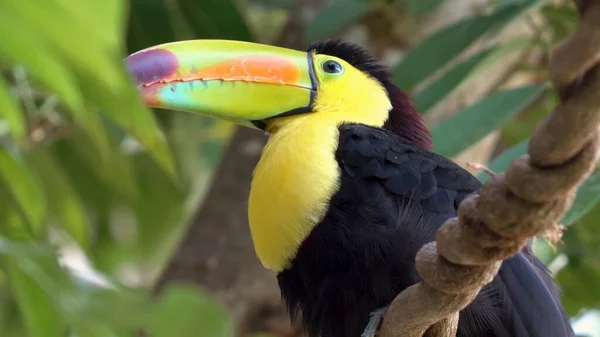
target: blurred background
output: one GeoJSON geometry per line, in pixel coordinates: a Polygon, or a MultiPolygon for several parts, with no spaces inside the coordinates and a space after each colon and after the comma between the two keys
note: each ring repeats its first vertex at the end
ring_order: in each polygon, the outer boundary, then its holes
{"type": "MultiPolygon", "coordinates": [[[[114,337],[143,335],[155,337],[302,336],[299,330],[291,326],[281,303],[275,276],[261,267],[253,252],[245,211],[251,173],[266,139],[262,133],[195,115],[146,109],[140,102],[121,62],[127,54],[160,43],[193,38],[219,38],[253,41],[305,50],[311,40],[337,37],[366,47],[392,69],[396,84],[410,93],[432,132],[436,151],[476,173],[483,182],[488,176],[473,170],[467,163],[484,163],[493,171],[502,172],[513,158],[526,152],[527,140],[536,123],[557,104],[558,98],[549,82],[547,67],[551,48],[577,27],[578,15],[570,0],[224,0],[2,0],[0,10],[0,337],[114,337]]],[[[600,336],[600,205],[600,170],[581,186],[574,206],[562,222],[569,227],[562,244],[553,246],[541,239],[535,241],[536,252],[554,273],[564,292],[563,301],[580,336],[600,336]]]]}

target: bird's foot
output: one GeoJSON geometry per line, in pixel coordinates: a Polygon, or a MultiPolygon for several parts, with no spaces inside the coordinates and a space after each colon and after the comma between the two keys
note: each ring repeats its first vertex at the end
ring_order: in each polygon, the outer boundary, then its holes
{"type": "Polygon", "coordinates": [[[387,311],[388,307],[384,307],[374,311],[370,314],[370,318],[368,323],[364,331],[361,335],[361,337],[375,337],[378,330],[380,324],[386,311],[387,311]]]}

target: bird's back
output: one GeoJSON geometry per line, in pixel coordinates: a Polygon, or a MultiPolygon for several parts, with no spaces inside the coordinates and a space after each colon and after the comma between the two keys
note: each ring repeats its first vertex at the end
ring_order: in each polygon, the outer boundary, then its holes
{"type": "MultiPolygon", "coordinates": [[[[336,155],[342,172],[340,190],[332,197],[327,215],[302,244],[290,268],[278,274],[279,284],[284,298],[292,314],[300,314],[310,337],[359,337],[366,326],[371,312],[388,305],[400,291],[421,280],[414,266],[415,255],[422,245],[435,239],[435,232],[445,220],[455,216],[459,204],[468,194],[478,191],[481,185],[474,177],[452,162],[415,146],[384,130],[356,125],[340,126],[340,141],[336,155]]],[[[573,335],[552,280],[542,264],[527,250],[504,262],[498,277],[483,289],[475,301],[461,313],[458,337],[560,337],[573,335]]]]}

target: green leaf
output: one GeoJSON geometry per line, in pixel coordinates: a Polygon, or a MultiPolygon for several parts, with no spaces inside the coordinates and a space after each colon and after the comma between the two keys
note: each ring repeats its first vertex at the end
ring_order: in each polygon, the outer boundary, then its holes
{"type": "Polygon", "coordinates": [[[11,132],[15,138],[23,138],[26,134],[26,123],[25,118],[15,98],[11,93],[9,85],[0,74],[0,118],[5,119],[10,127],[11,132]]]}
{"type": "Polygon", "coordinates": [[[78,336],[93,337],[117,337],[136,336],[139,328],[145,326],[151,317],[153,307],[148,298],[148,293],[142,289],[122,288],[102,288],[88,282],[84,285],[85,280],[75,278],[74,281],[78,283],[79,291],[74,293],[68,301],[76,304],[78,310],[71,313],[68,318],[78,336]]]}
{"type": "Polygon", "coordinates": [[[404,90],[410,90],[429,76],[435,73],[465,50],[483,35],[505,26],[530,6],[533,1],[525,1],[500,7],[490,15],[479,15],[465,19],[434,33],[418,44],[411,52],[406,55],[402,61],[393,71],[395,83],[404,90]]]}
{"type": "MultiPolygon", "coordinates": [[[[91,161],[85,156],[79,153],[79,147],[76,147],[80,138],[75,136],[73,139],[62,139],[54,141],[50,147],[53,155],[64,169],[69,177],[73,182],[74,187],[88,208],[95,213],[107,212],[111,205],[116,202],[121,201],[121,196],[118,190],[112,189],[113,185],[103,180],[98,172],[106,168],[106,166],[98,165],[97,161],[91,161]]],[[[120,178],[124,185],[129,185],[128,176],[123,177],[119,171],[112,173],[115,181],[120,178]]],[[[89,147],[82,146],[81,150],[89,149],[89,147]]]]}
{"type": "Polygon", "coordinates": [[[351,23],[368,13],[371,7],[368,0],[334,0],[323,5],[317,12],[311,23],[307,26],[307,40],[312,41],[319,39],[329,38],[351,23]]]}
{"type": "Polygon", "coordinates": [[[434,127],[431,133],[433,138],[435,150],[443,156],[451,157],[458,154],[510,120],[510,118],[519,112],[538,96],[543,90],[544,86],[537,85],[533,85],[495,92],[472,105],[463,109],[453,116],[448,119],[441,122],[434,127]],[[468,129],[464,128],[469,125],[468,129]]]}
{"type": "MultiPolygon", "coordinates": [[[[488,166],[490,170],[496,173],[501,173],[505,171],[509,166],[512,161],[516,158],[522,155],[527,153],[528,149],[528,145],[529,139],[527,139],[514,146],[504,151],[491,162],[488,166]]],[[[483,183],[490,179],[490,176],[484,172],[480,172],[476,177],[483,183]]]]}
{"type": "MultiPolygon", "coordinates": [[[[5,255],[17,258],[32,258],[42,256],[49,256],[55,254],[56,250],[51,244],[41,243],[31,240],[31,236],[13,237],[7,228],[13,227],[26,226],[25,221],[12,200],[3,194],[0,198],[4,204],[0,209],[3,214],[0,218],[0,223],[3,223],[0,227],[0,255],[5,255]],[[4,226],[8,222],[14,225],[4,226]]],[[[0,288],[4,280],[0,273],[0,288]]]]}
{"type": "Polygon", "coordinates": [[[522,36],[518,36],[508,41],[502,43],[493,50],[483,61],[478,64],[473,72],[468,76],[474,76],[484,70],[488,68],[497,62],[505,60],[507,56],[513,53],[522,51],[533,45],[535,41],[532,37],[524,35],[522,36]]]}
{"type": "Polygon", "coordinates": [[[34,235],[39,235],[45,231],[44,221],[46,214],[46,201],[45,201],[42,187],[38,177],[30,169],[25,163],[8,154],[4,149],[0,149],[0,176],[5,182],[25,216],[30,225],[30,229],[34,235]]]}
{"type": "Polygon", "coordinates": [[[109,147],[110,147],[108,136],[106,131],[100,114],[93,112],[89,109],[84,109],[80,110],[73,110],[69,111],[73,118],[75,124],[81,127],[81,128],[92,141],[102,155],[107,156],[110,151],[109,147]]]}
{"type": "Polygon", "coordinates": [[[431,84],[414,95],[414,103],[418,110],[424,113],[438,103],[453,91],[457,90],[464,83],[477,74],[501,60],[511,53],[521,51],[532,44],[532,38],[525,36],[520,36],[505,43],[484,50],[459,63],[445,73],[438,79],[431,84]]]}
{"type": "Polygon", "coordinates": [[[415,94],[413,99],[415,107],[422,113],[426,112],[453,91],[457,89],[460,85],[476,67],[479,64],[487,58],[494,49],[487,49],[459,63],[434,82],[427,87],[415,94]]]}
{"type": "Polygon", "coordinates": [[[131,205],[135,203],[139,197],[139,190],[137,184],[137,179],[131,158],[118,150],[116,145],[110,147],[111,153],[103,158],[90,142],[79,133],[75,133],[67,140],[53,142],[52,147],[53,155],[63,168],[76,189],[87,205],[106,207],[107,198],[131,205]]]}
{"type": "Polygon", "coordinates": [[[445,0],[400,0],[406,7],[409,13],[413,16],[422,16],[432,11],[442,4],[445,0]]]}
{"type": "Polygon", "coordinates": [[[22,337],[27,335],[25,328],[21,322],[21,318],[18,306],[11,291],[5,285],[5,277],[3,277],[2,285],[0,288],[0,329],[3,337],[22,337]]]}
{"type": "Polygon", "coordinates": [[[534,237],[532,243],[532,248],[536,257],[542,261],[546,265],[552,262],[556,257],[558,253],[556,247],[548,241],[548,239],[541,237],[534,237]]]}
{"type": "Polygon", "coordinates": [[[138,154],[133,157],[139,184],[141,197],[135,205],[134,209],[139,225],[137,253],[144,263],[155,261],[157,257],[168,255],[165,248],[172,248],[172,236],[180,233],[176,228],[181,228],[180,224],[182,219],[185,196],[181,187],[175,183],[155,165],[153,165],[148,156],[138,154]]]}
{"type": "Polygon", "coordinates": [[[556,278],[561,287],[562,295],[562,301],[567,313],[571,316],[578,314],[583,308],[600,308],[600,291],[597,285],[600,284],[600,261],[590,258],[580,258],[570,257],[568,265],[557,273],[556,278]]]}
{"type": "Polygon", "coordinates": [[[524,112],[508,123],[500,130],[501,134],[501,137],[507,146],[513,146],[527,138],[534,132],[535,128],[541,120],[545,117],[558,105],[559,105],[561,100],[558,94],[555,90],[547,90],[537,99],[535,104],[529,108],[524,112]]]}
{"type": "MultiPolygon", "coordinates": [[[[44,38],[40,42],[46,42],[51,46],[57,49],[73,68],[78,78],[80,87],[94,88],[86,95],[89,100],[91,94],[95,99],[90,101],[101,107],[109,107],[104,112],[137,137],[169,172],[174,172],[172,165],[169,161],[169,150],[161,139],[153,118],[139,100],[137,92],[125,70],[122,60],[115,46],[107,46],[100,40],[86,34],[86,30],[75,25],[70,14],[54,4],[49,2],[44,2],[42,6],[33,5],[28,2],[18,2],[12,1],[3,4],[4,12],[24,21],[27,25],[37,29],[36,34],[44,38]]],[[[83,118],[78,118],[88,131],[91,129],[96,132],[91,132],[99,142],[102,151],[106,150],[106,143],[104,134],[97,116],[88,114],[83,118]]],[[[72,110],[81,113],[83,109],[72,110]]]]}
{"type": "Polygon", "coordinates": [[[200,336],[223,337],[229,337],[233,336],[233,325],[231,320],[224,309],[213,300],[206,295],[191,287],[180,285],[171,285],[163,294],[160,298],[155,316],[150,325],[148,331],[150,336],[157,337],[195,337],[200,336]]]}
{"type": "Polygon", "coordinates": [[[18,31],[19,35],[13,34],[0,34],[0,56],[15,64],[21,64],[26,67],[31,76],[39,81],[49,89],[56,93],[59,98],[71,109],[75,111],[84,110],[84,104],[75,79],[67,67],[63,64],[58,56],[36,32],[32,27],[10,15],[10,13],[0,10],[0,31],[18,31]],[[31,52],[31,46],[35,46],[36,52],[31,52]]]}
{"type": "Polygon", "coordinates": [[[567,4],[549,4],[541,8],[540,12],[547,22],[544,28],[553,31],[553,40],[558,41],[564,39],[576,29],[579,21],[579,15],[577,10],[573,3],[569,3],[567,4]]]}
{"type": "MultiPolygon", "coordinates": [[[[175,114],[171,120],[168,132],[169,143],[173,146],[178,162],[179,171],[184,183],[192,188],[192,194],[199,193],[209,187],[209,182],[215,169],[219,166],[223,152],[235,130],[235,126],[231,123],[195,114],[175,114]]],[[[188,203],[190,198],[193,198],[188,193],[188,203]]]]}
{"type": "Polygon", "coordinates": [[[0,55],[17,64],[22,64],[28,71],[32,77],[40,82],[47,88],[54,92],[68,108],[76,124],[82,127],[102,152],[106,151],[108,142],[106,133],[102,125],[98,114],[92,113],[86,108],[76,80],[70,70],[63,64],[61,59],[52,49],[48,48],[43,38],[22,22],[4,12],[0,11],[0,30],[15,29],[19,31],[19,35],[3,34],[0,38],[0,55]],[[31,45],[36,45],[36,53],[31,52],[31,45]]]}
{"type": "MultiPolygon", "coordinates": [[[[16,206],[8,197],[4,191],[0,190],[0,239],[3,236],[15,238],[15,241],[3,240],[3,244],[11,247],[4,252],[0,252],[0,265],[8,278],[10,289],[17,303],[21,318],[28,333],[27,336],[36,337],[65,337],[67,332],[53,297],[53,294],[59,295],[54,290],[43,286],[49,279],[44,271],[60,271],[56,258],[55,251],[48,251],[44,245],[33,244],[27,236],[14,237],[12,229],[26,227],[25,220],[17,210],[16,206]]],[[[53,272],[54,279],[60,279],[53,272]]]]}
{"type": "Polygon", "coordinates": [[[56,0],[50,0],[47,2],[52,2],[66,14],[70,16],[72,22],[78,26],[86,28],[86,33],[91,35],[103,44],[112,48],[119,48],[122,32],[124,28],[126,16],[126,1],[118,0],[88,1],[56,0]]]}
{"type": "Polygon", "coordinates": [[[101,40],[96,39],[80,26],[76,25],[69,14],[51,2],[47,1],[37,3],[25,1],[14,1],[5,1],[2,10],[35,29],[39,35],[44,37],[46,41],[64,56],[71,66],[88,79],[93,79],[97,86],[105,89],[114,94],[118,93],[126,83],[119,81],[120,69],[114,62],[113,58],[117,56],[117,50],[103,44],[101,40]]]}
{"type": "Polygon", "coordinates": [[[124,30],[126,15],[126,1],[118,0],[88,1],[56,0],[52,0],[66,13],[71,16],[73,22],[81,27],[86,27],[86,33],[91,34],[105,45],[115,49],[120,47],[122,31],[124,30]]]}
{"type": "Polygon", "coordinates": [[[264,6],[268,8],[281,9],[285,9],[290,10],[294,8],[294,0],[252,0],[251,3],[256,4],[258,4],[264,6]]]}
{"type": "Polygon", "coordinates": [[[127,38],[128,53],[132,53],[152,46],[177,40],[176,35],[171,16],[167,14],[170,12],[164,0],[131,0],[130,3],[131,8],[127,38]]]}
{"type": "Polygon", "coordinates": [[[562,224],[567,225],[572,224],[590,212],[600,201],[600,166],[594,172],[578,189],[576,198],[570,210],[561,221],[562,224]]]}
{"type": "Polygon", "coordinates": [[[597,224],[600,217],[600,205],[596,204],[593,208],[582,217],[578,219],[576,224],[568,229],[563,237],[564,245],[561,246],[561,252],[566,254],[568,257],[581,258],[589,258],[600,259],[600,228],[598,228],[597,224]]]}
{"type": "Polygon", "coordinates": [[[50,213],[57,217],[60,223],[69,235],[84,248],[89,247],[90,239],[90,228],[87,221],[84,205],[64,170],[49,153],[43,149],[35,149],[29,156],[29,160],[37,170],[42,181],[48,202],[50,213]]]}
{"type": "Polygon", "coordinates": [[[28,331],[28,336],[33,337],[63,337],[67,335],[67,329],[54,302],[47,289],[42,288],[35,276],[28,273],[26,269],[37,268],[32,260],[26,259],[6,258],[4,265],[23,318],[26,327],[28,331]]]}
{"type": "Polygon", "coordinates": [[[80,87],[91,102],[100,107],[105,116],[136,138],[151,155],[160,166],[171,176],[175,177],[175,167],[173,156],[164,136],[157,123],[155,117],[150,109],[143,105],[136,89],[133,84],[122,89],[122,94],[117,97],[108,97],[99,92],[94,84],[88,81],[80,82],[80,87]]]}
{"type": "Polygon", "coordinates": [[[128,2],[121,0],[105,0],[107,1],[95,2],[86,2],[86,5],[91,7],[90,13],[94,13],[97,21],[103,21],[104,25],[100,24],[98,29],[105,29],[104,35],[114,37],[115,35],[119,39],[114,41],[118,44],[122,44],[122,36],[127,26],[128,12],[128,2]]]}
{"type": "Polygon", "coordinates": [[[183,17],[187,19],[195,38],[214,39],[230,39],[246,41],[253,41],[252,37],[244,19],[237,10],[232,0],[205,0],[201,1],[193,0],[178,0],[179,8],[183,17]]]}

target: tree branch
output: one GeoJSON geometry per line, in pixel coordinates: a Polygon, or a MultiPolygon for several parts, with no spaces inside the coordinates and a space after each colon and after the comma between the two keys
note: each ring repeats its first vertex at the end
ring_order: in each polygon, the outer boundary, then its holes
{"type": "Polygon", "coordinates": [[[532,236],[544,235],[558,241],[563,229],[558,223],[570,207],[575,196],[577,186],[586,179],[595,167],[600,153],[600,66],[600,3],[592,0],[575,0],[582,19],[578,30],[554,50],[550,63],[550,69],[555,88],[561,93],[562,103],[545,119],[538,126],[531,139],[528,154],[514,160],[505,174],[496,175],[486,183],[478,195],[472,195],[461,203],[457,217],[446,221],[437,233],[436,241],[423,246],[416,258],[417,269],[424,281],[408,288],[398,295],[389,308],[381,324],[380,337],[420,337],[427,331],[434,337],[455,337],[458,322],[457,313],[471,303],[481,289],[494,278],[503,260],[516,254],[532,236]]]}

